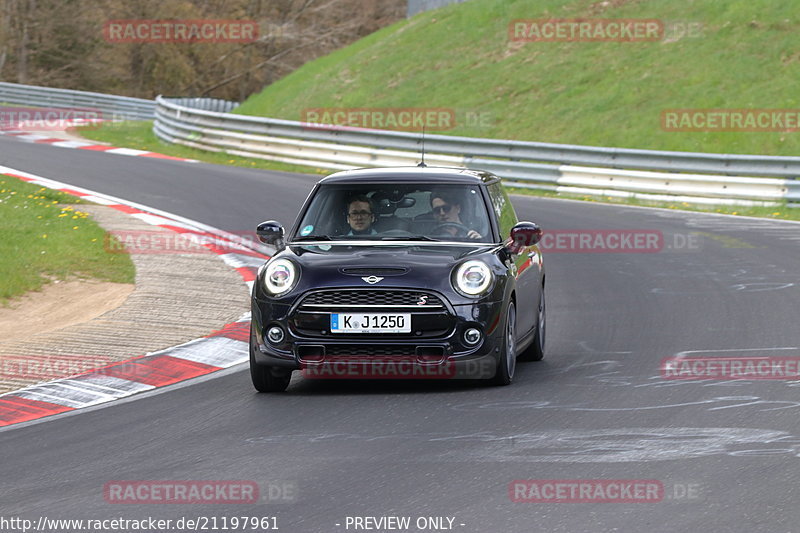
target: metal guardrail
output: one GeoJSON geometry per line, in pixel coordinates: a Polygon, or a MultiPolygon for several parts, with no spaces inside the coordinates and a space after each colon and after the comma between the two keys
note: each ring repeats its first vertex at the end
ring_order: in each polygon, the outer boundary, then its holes
{"type": "Polygon", "coordinates": [[[98,93],[0,82],[0,103],[27,106],[59,108],[74,108],[98,110],[102,113],[102,118],[108,120],[153,120],[155,110],[155,101],[151,100],[98,93]]]}
{"type": "Polygon", "coordinates": [[[187,107],[193,110],[199,110],[210,111],[220,113],[228,113],[239,105],[239,103],[216,98],[198,97],[183,97],[179,98],[169,98],[170,102],[178,106],[187,107]]]}
{"type": "MultiPolygon", "coordinates": [[[[800,202],[800,182],[794,179],[800,172],[800,157],[778,157],[655,151],[471,138],[439,135],[425,135],[426,162],[431,165],[460,166],[484,169],[496,173],[515,186],[591,195],[622,196],[701,203],[750,205],[783,201],[800,202]]],[[[158,97],[154,132],[162,140],[206,150],[324,168],[341,169],[374,166],[413,165],[419,163],[422,137],[416,133],[324,127],[301,122],[216,112],[188,107],[179,101],[158,97]]]]}
{"type": "MultiPolygon", "coordinates": [[[[430,165],[479,168],[494,172],[514,186],[588,195],[619,196],[700,203],[754,204],[787,201],[791,204],[800,203],[800,157],[784,157],[676,152],[582,146],[436,135],[425,135],[426,162],[430,165]]],[[[375,166],[416,165],[420,158],[423,137],[417,133],[326,127],[293,121],[231,114],[237,103],[211,98],[158,98],[154,101],[113,95],[0,82],[0,102],[25,106],[98,109],[111,119],[155,119],[154,132],[160,139],[205,150],[330,169],[344,169],[375,166]]]]}

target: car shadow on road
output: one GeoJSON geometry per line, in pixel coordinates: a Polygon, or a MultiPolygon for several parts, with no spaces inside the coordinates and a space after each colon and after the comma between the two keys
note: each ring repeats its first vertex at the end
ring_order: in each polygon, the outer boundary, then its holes
{"type": "Polygon", "coordinates": [[[299,372],[295,373],[286,394],[292,396],[345,395],[412,394],[431,394],[456,393],[468,391],[507,390],[527,388],[538,385],[541,381],[545,381],[551,366],[547,361],[533,363],[519,361],[517,365],[517,373],[514,383],[507,387],[496,387],[482,380],[470,379],[321,379],[312,379],[301,376],[299,372]]]}

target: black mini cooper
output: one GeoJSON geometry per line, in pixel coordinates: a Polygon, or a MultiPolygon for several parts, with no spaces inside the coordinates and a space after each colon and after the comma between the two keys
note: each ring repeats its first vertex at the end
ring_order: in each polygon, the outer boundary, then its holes
{"type": "Polygon", "coordinates": [[[253,384],[259,392],[285,391],[295,369],[307,378],[387,378],[398,379],[447,378],[480,379],[504,386],[512,381],[517,359],[541,360],[545,351],[545,273],[538,245],[542,232],[535,223],[519,221],[499,178],[488,172],[463,169],[404,167],[337,172],[321,180],[311,192],[287,238],[281,224],[269,220],[256,228],[260,240],[277,248],[274,256],[260,268],[253,288],[250,345],[250,367],[253,384]]]}

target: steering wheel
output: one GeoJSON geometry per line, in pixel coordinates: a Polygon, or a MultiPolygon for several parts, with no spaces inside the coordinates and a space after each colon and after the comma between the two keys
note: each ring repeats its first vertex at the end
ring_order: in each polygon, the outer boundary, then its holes
{"type": "Polygon", "coordinates": [[[434,229],[432,233],[437,236],[443,236],[466,237],[471,230],[466,226],[460,223],[452,222],[444,222],[437,225],[434,229]],[[457,230],[455,235],[451,235],[450,232],[446,231],[447,228],[454,228],[457,230]]]}

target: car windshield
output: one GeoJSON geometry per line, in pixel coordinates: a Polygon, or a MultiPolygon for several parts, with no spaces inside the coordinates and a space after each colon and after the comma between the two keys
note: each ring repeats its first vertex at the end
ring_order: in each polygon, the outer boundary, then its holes
{"type": "Polygon", "coordinates": [[[493,237],[487,208],[478,186],[459,184],[438,185],[428,184],[380,184],[358,185],[324,184],[319,187],[293,237],[293,241],[313,240],[452,241],[475,242],[493,242],[493,237]]]}

